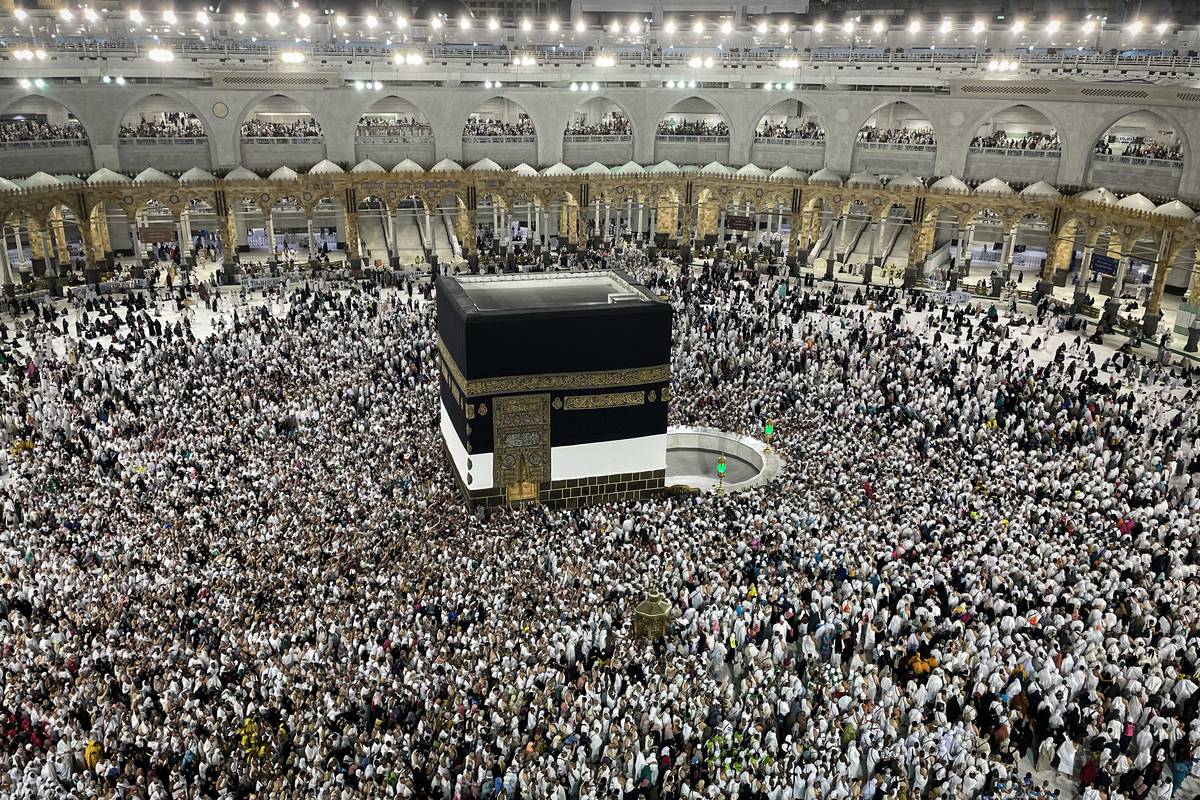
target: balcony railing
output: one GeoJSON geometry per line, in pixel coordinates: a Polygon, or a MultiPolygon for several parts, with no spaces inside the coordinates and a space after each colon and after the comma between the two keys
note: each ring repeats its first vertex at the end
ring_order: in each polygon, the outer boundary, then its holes
{"type": "Polygon", "coordinates": [[[379,143],[408,143],[415,144],[430,143],[434,140],[431,131],[417,132],[402,128],[394,127],[361,127],[356,129],[356,141],[379,143]]]}
{"type": "Polygon", "coordinates": [[[1059,159],[1061,155],[1061,150],[1045,150],[1013,148],[972,146],[969,149],[969,154],[982,155],[992,155],[1010,157],[1043,158],[1059,159]]]}
{"type": "Polygon", "coordinates": [[[258,145],[305,145],[322,144],[324,140],[320,137],[253,137],[243,136],[241,141],[245,144],[258,145]]]}
{"type": "Polygon", "coordinates": [[[207,145],[208,142],[207,137],[196,136],[192,137],[126,137],[124,136],[119,139],[119,145],[167,145],[171,146],[194,145],[207,145]]]}
{"type": "Polygon", "coordinates": [[[1100,162],[1123,164],[1181,170],[1183,166],[1182,160],[1172,159],[1161,159],[1133,156],[1105,154],[1093,154],[1093,160],[1100,162]]]}
{"type": "Polygon", "coordinates": [[[532,135],[506,136],[478,136],[464,135],[461,140],[465,144],[515,144],[536,143],[536,136],[532,135]]]}
{"type": "Polygon", "coordinates": [[[726,136],[673,135],[675,134],[660,134],[656,135],[656,139],[665,143],[684,143],[707,144],[723,144],[728,143],[730,137],[726,136]]]}
{"type": "Polygon", "coordinates": [[[877,142],[857,141],[854,147],[866,150],[902,152],[910,152],[931,153],[936,153],[936,144],[895,143],[891,142],[877,142]]]}
{"type": "Polygon", "coordinates": [[[818,148],[824,148],[825,142],[823,139],[783,137],[755,137],[754,142],[755,144],[818,148]]]}
{"type": "Polygon", "coordinates": [[[632,136],[628,134],[600,134],[590,135],[564,134],[564,144],[597,143],[627,143],[632,141],[632,136]]]}
{"type": "Polygon", "coordinates": [[[64,147],[88,147],[91,143],[86,139],[43,139],[45,140],[11,141],[0,142],[0,149],[11,150],[34,149],[46,149],[64,147]]]}

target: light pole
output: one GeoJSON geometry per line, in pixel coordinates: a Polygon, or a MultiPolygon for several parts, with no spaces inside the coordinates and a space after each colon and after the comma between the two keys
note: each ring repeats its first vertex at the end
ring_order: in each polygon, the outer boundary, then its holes
{"type": "Polygon", "coordinates": [[[719,481],[718,486],[716,490],[716,494],[720,495],[724,493],[723,486],[723,480],[727,470],[727,463],[725,455],[720,453],[716,463],[716,469],[719,481]]]}
{"type": "Polygon", "coordinates": [[[774,421],[772,418],[768,418],[764,425],[764,437],[766,441],[766,446],[764,450],[764,454],[770,454],[772,450],[770,443],[775,431],[774,421]]]}

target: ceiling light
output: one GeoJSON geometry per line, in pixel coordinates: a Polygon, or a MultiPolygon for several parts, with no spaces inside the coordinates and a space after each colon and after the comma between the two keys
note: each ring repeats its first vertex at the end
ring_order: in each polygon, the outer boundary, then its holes
{"type": "Polygon", "coordinates": [[[521,23],[521,29],[527,32],[532,29],[532,22],[528,19],[524,19],[521,23]]]}
{"type": "Polygon", "coordinates": [[[311,23],[311,18],[309,14],[302,12],[298,14],[297,21],[298,25],[302,28],[307,28],[311,23]]]}
{"type": "Polygon", "coordinates": [[[767,35],[769,28],[768,24],[765,20],[759,22],[755,28],[756,32],[760,35],[767,35]]]}
{"type": "Polygon", "coordinates": [[[842,27],[843,31],[848,34],[853,33],[855,29],[855,25],[853,20],[846,20],[842,27]]]}
{"type": "Polygon", "coordinates": [[[692,29],[693,33],[700,34],[704,33],[704,23],[702,20],[698,20],[693,24],[692,29]]]}
{"type": "Polygon", "coordinates": [[[365,21],[368,28],[373,29],[377,26],[378,22],[377,18],[372,14],[368,14],[365,21]]]}
{"type": "Polygon", "coordinates": [[[27,16],[27,12],[23,8],[19,7],[14,10],[14,15],[18,21],[24,21],[27,16]]]}
{"type": "Polygon", "coordinates": [[[364,83],[360,80],[354,81],[354,88],[358,91],[362,91],[365,87],[364,83]]]}
{"type": "Polygon", "coordinates": [[[1136,35],[1140,34],[1145,24],[1140,20],[1135,20],[1128,26],[1128,30],[1131,34],[1136,35]]]}
{"type": "Polygon", "coordinates": [[[572,82],[569,87],[570,92],[576,92],[579,88],[577,83],[576,82],[572,82]]]}
{"type": "MultiPolygon", "coordinates": [[[[239,11],[234,14],[234,20],[237,25],[242,26],[246,24],[247,19],[244,13],[239,11]]],[[[140,22],[140,13],[139,17],[135,20],[140,22]]]]}
{"type": "Polygon", "coordinates": [[[500,81],[495,81],[494,83],[494,87],[497,88],[502,88],[504,84],[500,81]]]}
{"type": "Polygon", "coordinates": [[[666,88],[670,89],[674,89],[676,86],[676,82],[673,80],[669,80],[666,84],[666,88]]]}
{"type": "Polygon", "coordinates": [[[575,25],[575,30],[580,33],[586,32],[587,27],[585,21],[579,20],[575,25]]]}
{"type": "Polygon", "coordinates": [[[988,64],[987,69],[993,72],[997,71],[999,68],[999,63],[996,59],[992,59],[988,64]]]}
{"type": "Polygon", "coordinates": [[[552,32],[558,32],[560,28],[560,24],[557,19],[553,19],[548,22],[548,30],[552,32]]]}
{"type": "Polygon", "coordinates": [[[793,82],[788,82],[785,86],[785,87],[788,91],[792,91],[795,87],[795,83],[793,82]]]}
{"type": "Polygon", "coordinates": [[[799,60],[795,58],[786,58],[779,61],[779,66],[784,69],[797,69],[799,66],[799,60]]]}
{"type": "Polygon", "coordinates": [[[1168,31],[1170,24],[1165,21],[1158,23],[1155,27],[1156,33],[1160,35],[1164,34],[1168,31]]]}
{"type": "Polygon", "coordinates": [[[613,56],[605,54],[602,54],[597,56],[594,62],[596,67],[603,68],[607,68],[615,66],[615,60],[613,56]]]}
{"type": "Polygon", "coordinates": [[[485,89],[491,89],[492,87],[492,81],[490,80],[485,80],[485,81],[483,85],[485,89]]]}
{"type": "Polygon", "coordinates": [[[170,9],[166,9],[163,13],[163,20],[169,25],[173,25],[177,23],[177,18],[174,12],[170,9]]]}
{"type": "Polygon", "coordinates": [[[770,91],[772,89],[772,85],[769,83],[764,83],[762,88],[766,91],[770,91]]]}
{"type": "Polygon", "coordinates": [[[952,26],[951,20],[948,18],[944,18],[941,23],[939,27],[939,32],[944,35],[950,33],[952,26]]]}
{"type": "Polygon", "coordinates": [[[688,64],[689,68],[697,69],[701,67],[703,63],[702,57],[695,56],[689,59],[688,64]]]}
{"type": "Polygon", "coordinates": [[[296,50],[284,50],[280,52],[280,59],[283,63],[292,64],[296,64],[303,63],[305,59],[304,53],[296,50]]]}
{"type": "Polygon", "coordinates": [[[696,88],[697,84],[696,81],[693,80],[688,82],[688,88],[696,88]]]}
{"type": "Polygon", "coordinates": [[[495,18],[490,18],[488,22],[488,26],[489,30],[495,31],[499,29],[500,25],[499,21],[495,18]]]}
{"type": "Polygon", "coordinates": [[[74,16],[72,12],[67,8],[65,7],[59,10],[59,15],[62,20],[69,22],[73,20],[74,16]]]}
{"type": "Polygon", "coordinates": [[[467,30],[472,27],[472,23],[470,19],[466,17],[460,17],[458,24],[460,29],[467,30]]]}
{"type": "Polygon", "coordinates": [[[628,24],[628,29],[631,34],[639,34],[641,31],[641,27],[638,21],[634,20],[628,24]]]}
{"type": "Polygon", "coordinates": [[[1014,60],[1010,62],[1008,67],[1009,71],[1016,71],[1019,66],[1019,62],[1014,60]]]}
{"type": "Polygon", "coordinates": [[[1019,34],[1023,32],[1025,28],[1025,23],[1023,19],[1018,19],[1013,22],[1011,30],[1013,34],[1019,34]]]}
{"type": "Polygon", "coordinates": [[[1095,29],[1095,21],[1088,19],[1083,25],[1081,30],[1085,35],[1089,35],[1093,33],[1095,29]]]}
{"type": "Polygon", "coordinates": [[[144,18],[139,9],[133,9],[128,12],[128,16],[131,21],[138,24],[142,23],[144,18]]]}
{"type": "Polygon", "coordinates": [[[437,30],[441,29],[443,26],[442,18],[434,16],[436,17],[431,18],[430,23],[432,29],[437,30]]]}
{"type": "Polygon", "coordinates": [[[733,28],[732,22],[726,21],[722,23],[720,29],[723,34],[727,35],[732,34],[733,28]]]}
{"type": "Polygon", "coordinates": [[[824,22],[818,21],[814,26],[814,31],[818,34],[823,33],[824,29],[824,22]]]}
{"type": "Polygon", "coordinates": [[[1061,21],[1057,19],[1052,19],[1045,25],[1045,30],[1048,35],[1053,35],[1059,32],[1061,25],[1061,21]]]}
{"type": "Polygon", "coordinates": [[[122,76],[118,76],[114,79],[116,84],[123,87],[126,83],[126,79],[122,76]]]}
{"type": "Polygon", "coordinates": [[[883,33],[885,29],[885,24],[882,20],[878,20],[873,23],[872,30],[874,34],[879,35],[883,33]]]}
{"type": "Polygon", "coordinates": [[[373,88],[378,91],[383,89],[383,85],[381,81],[376,80],[373,84],[373,88]]]}
{"type": "Polygon", "coordinates": [[[619,34],[621,31],[621,26],[619,21],[615,20],[610,24],[610,31],[615,34],[619,34]]]}
{"type": "Polygon", "coordinates": [[[395,21],[398,28],[403,29],[407,27],[408,23],[406,17],[398,16],[395,21]]]}
{"type": "Polygon", "coordinates": [[[34,55],[37,60],[41,61],[45,61],[47,58],[47,52],[43,49],[39,48],[34,51],[34,55]]]}
{"type": "Polygon", "coordinates": [[[424,60],[422,55],[418,53],[410,53],[405,56],[404,60],[406,65],[417,66],[423,64],[424,60]]]}
{"type": "Polygon", "coordinates": [[[275,11],[271,11],[266,14],[266,21],[269,26],[273,28],[277,27],[280,21],[279,15],[275,11]]]}
{"type": "Polygon", "coordinates": [[[790,23],[786,21],[779,24],[779,29],[780,33],[785,35],[789,33],[791,29],[790,23]]]}
{"type": "Polygon", "coordinates": [[[196,17],[197,23],[203,26],[207,26],[210,22],[210,18],[207,12],[203,10],[201,10],[196,13],[196,17]]]}
{"type": "Polygon", "coordinates": [[[174,55],[172,51],[166,48],[160,47],[154,47],[148,51],[147,56],[150,60],[159,63],[164,63],[173,61],[174,55]]]}
{"type": "Polygon", "coordinates": [[[714,64],[712,56],[704,58],[703,64],[705,68],[711,68],[714,64]]]}
{"type": "Polygon", "coordinates": [[[90,7],[86,7],[83,12],[86,19],[90,22],[95,22],[99,18],[95,10],[90,7]]]}
{"type": "Polygon", "coordinates": [[[29,89],[32,87],[32,83],[29,79],[25,78],[21,78],[18,82],[19,86],[24,89],[29,89]]]}
{"type": "Polygon", "coordinates": [[[921,28],[921,23],[918,19],[914,19],[910,21],[907,27],[908,32],[912,34],[918,33],[921,28]]]}
{"type": "Polygon", "coordinates": [[[13,51],[13,57],[17,60],[32,60],[34,56],[33,51],[28,49],[20,49],[13,51]]]}
{"type": "Polygon", "coordinates": [[[335,21],[337,26],[340,28],[345,27],[348,23],[348,19],[344,15],[338,14],[335,21]]]}
{"type": "Polygon", "coordinates": [[[45,87],[46,83],[44,79],[40,78],[35,78],[34,83],[35,87],[41,89],[45,87]]]}
{"type": "Polygon", "coordinates": [[[983,33],[985,29],[985,23],[981,20],[976,20],[973,24],[971,29],[972,33],[977,35],[983,33]]]}
{"type": "Polygon", "coordinates": [[[102,76],[102,82],[106,84],[111,84],[112,80],[111,76],[107,75],[102,76]]]}

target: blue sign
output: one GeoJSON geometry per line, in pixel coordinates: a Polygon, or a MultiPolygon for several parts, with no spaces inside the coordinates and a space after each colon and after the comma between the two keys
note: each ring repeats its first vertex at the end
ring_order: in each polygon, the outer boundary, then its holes
{"type": "Polygon", "coordinates": [[[1093,253],[1090,264],[1092,271],[1099,274],[1114,276],[1117,275],[1118,261],[1110,256],[1093,253]]]}

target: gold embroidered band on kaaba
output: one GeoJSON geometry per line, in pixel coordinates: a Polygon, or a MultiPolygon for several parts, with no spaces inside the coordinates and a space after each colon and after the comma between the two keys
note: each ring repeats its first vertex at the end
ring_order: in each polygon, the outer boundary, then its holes
{"type": "Polygon", "coordinates": [[[563,391],[603,389],[668,382],[670,378],[670,365],[664,365],[607,371],[525,375],[467,380],[439,337],[437,343],[443,366],[449,373],[447,377],[452,383],[451,391],[458,389],[465,398],[504,394],[559,390],[563,391]]]}

